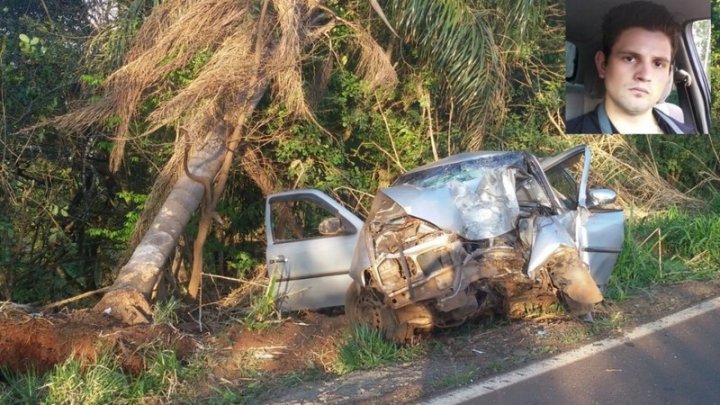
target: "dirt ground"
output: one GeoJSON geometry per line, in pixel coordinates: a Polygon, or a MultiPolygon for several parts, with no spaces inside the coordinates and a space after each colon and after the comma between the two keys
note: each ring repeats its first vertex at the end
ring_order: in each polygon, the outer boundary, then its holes
{"type": "Polygon", "coordinates": [[[409,363],[365,371],[357,371],[338,378],[334,372],[340,344],[348,332],[347,322],[341,311],[326,313],[309,312],[286,317],[274,327],[249,332],[237,321],[216,322],[202,333],[191,325],[173,327],[166,325],[122,326],[109,317],[86,310],[55,314],[31,313],[25,308],[11,304],[0,304],[0,367],[21,372],[30,368],[41,372],[47,371],[73,354],[89,358],[96,356],[99,347],[112,350],[118,357],[123,368],[134,373],[143,368],[143,352],[148,348],[173,347],[183,359],[202,354],[206,365],[206,387],[193,387],[195,400],[214,393],[212,387],[223,386],[236,392],[248,391],[242,398],[244,402],[263,403],[411,403],[435,394],[560,353],[609,336],[618,336],[638,325],[654,320],[720,294],[720,280],[700,282],[694,281],[651,288],[626,301],[608,304],[595,315],[595,321],[591,323],[565,315],[549,314],[530,316],[526,319],[512,322],[500,319],[481,319],[453,329],[436,332],[422,343],[425,351],[421,358],[409,363]]]}

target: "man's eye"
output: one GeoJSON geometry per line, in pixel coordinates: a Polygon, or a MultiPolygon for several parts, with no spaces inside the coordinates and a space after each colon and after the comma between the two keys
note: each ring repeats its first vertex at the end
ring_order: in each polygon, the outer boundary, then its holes
{"type": "Polygon", "coordinates": [[[655,67],[659,68],[664,69],[668,66],[667,65],[665,62],[655,62],[655,67]]]}
{"type": "Polygon", "coordinates": [[[631,56],[625,56],[621,58],[623,61],[632,63],[633,62],[636,60],[635,57],[631,56]]]}

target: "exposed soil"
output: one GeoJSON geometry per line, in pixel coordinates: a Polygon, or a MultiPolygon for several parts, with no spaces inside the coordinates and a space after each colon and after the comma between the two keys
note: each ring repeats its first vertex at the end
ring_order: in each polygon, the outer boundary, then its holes
{"type": "Polygon", "coordinates": [[[638,325],[654,320],[720,294],[720,279],[654,287],[626,301],[608,304],[595,314],[595,321],[591,323],[566,315],[540,314],[516,321],[486,319],[467,323],[460,327],[435,333],[423,343],[424,354],[418,360],[405,364],[352,373],[339,377],[334,373],[339,344],[349,329],[343,312],[294,314],[277,325],[263,330],[248,331],[238,321],[212,324],[210,333],[188,332],[191,328],[146,325],[124,326],[110,317],[87,310],[81,310],[66,314],[30,314],[23,308],[7,304],[0,307],[0,366],[21,372],[30,368],[40,371],[47,371],[73,354],[88,358],[96,356],[100,347],[112,350],[126,370],[135,373],[142,369],[144,348],[173,347],[184,358],[195,352],[204,356],[207,369],[206,385],[192,387],[191,397],[199,401],[215,392],[211,387],[224,386],[236,392],[245,391],[243,401],[263,403],[411,403],[435,394],[610,336],[618,336],[638,325]]]}
{"type": "Polygon", "coordinates": [[[125,370],[133,374],[142,370],[144,366],[143,350],[152,347],[167,347],[175,349],[181,357],[195,351],[195,344],[189,337],[178,334],[168,326],[137,325],[127,326],[120,323],[113,318],[88,310],[79,310],[69,314],[53,314],[29,313],[22,308],[6,305],[0,312],[0,366],[14,372],[23,372],[31,370],[42,373],[51,370],[55,364],[61,363],[73,355],[83,359],[94,360],[102,350],[109,350],[116,354],[120,364],[125,370]]]}

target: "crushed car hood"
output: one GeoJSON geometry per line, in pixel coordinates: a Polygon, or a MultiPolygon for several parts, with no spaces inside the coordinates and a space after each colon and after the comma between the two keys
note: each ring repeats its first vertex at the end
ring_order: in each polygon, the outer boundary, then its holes
{"type": "Polygon", "coordinates": [[[455,156],[451,161],[439,161],[419,172],[410,172],[398,180],[401,184],[379,191],[401,206],[407,214],[431,223],[439,228],[454,232],[469,240],[479,240],[492,238],[514,230],[519,210],[515,189],[515,176],[516,168],[523,160],[523,155],[516,153],[466,153],[459,157],[455,156]]]}

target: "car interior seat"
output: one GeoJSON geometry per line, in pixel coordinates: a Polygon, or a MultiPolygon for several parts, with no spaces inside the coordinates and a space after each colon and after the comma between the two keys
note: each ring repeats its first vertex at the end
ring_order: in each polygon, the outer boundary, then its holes
{"type": "Polygon", "coordinates": [[[656,106],[660,110],[671,117],[680,122],[685,123],[685,117],[682,108],[675,104],[666,101],[672,90],[674,82],[677,86],[683,85],[687,87],[692,86],[692,79],[688,72],[681,69],[676,69],[673,75],[673,79],[669,81],[660,100],[656,106]]]}

